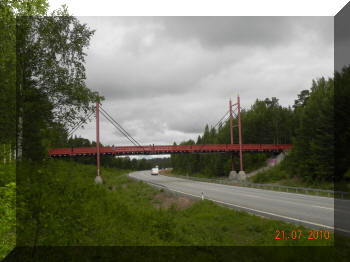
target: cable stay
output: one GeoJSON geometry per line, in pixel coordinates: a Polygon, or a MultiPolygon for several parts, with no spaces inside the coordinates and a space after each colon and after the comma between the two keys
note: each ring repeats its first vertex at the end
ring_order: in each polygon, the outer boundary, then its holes
{"type": "Polygon", "coordinates": [[[133,139],[133,144],[137,145],[138,146],[142,147],[140,143],[129,134],[118,122],[114,119],[113,118],[109,113],[108,115],[108,112],[101,107],[102,113],[103,111],[105,115],[106,114],[109,118],[109,122],[110,121],[114,122],[115,125],[117,125],[117,129],[121,132],[122,132],[123,135],[130,138],[132,141],[133,139]]]}
{"type": "Polygon", "coordinates": [[[219,128],[220,128],[225,124],[226,120],[227,122],[230,118],[229,114],[224,120],[219,123],[219,128]]]}
{"type": "Polygon", "coordinates": [[[111,118],[106,115],[103,111],[100,111],[103,116],[115,127],[118,131],[130,141],[133,145],[138,146],[140,146],[136,143],[126,134],[113,122],[111,118]]]}
{"type": "Polygon", "coordinates": [[[213,128],[215,128],[221,123],[222,125],[222,122],[225,122],[227,119],[223,121],[224,118],[226,118],[227,114],[229,114],[229,111],[227,111],[223,116],[223,118],[222,116],[218,122],[217,122],[213,128]]]}
{"type": "MultiPolygon", "coordinates": [[[[230,119],[229,111],[227,111],[221,119],[217,122],[213,128],[216,128],[217,126],[221,127],[224,123],[230,119]]],[[[238,118],[238,114],[234,111],[237,110],[237,107],[236,109],[232,111],[232,114],[234,118],[238,118]]],[[[243,107],[243,110],[247,111],[246,108],[243,107]]],[[[234,106],[237,104],[233,105],[234,106]]]]}
{"type": "Polygon", "coordinates": [[[89,119],[94,112],[92,111],[88,116],[83,119],[70,130],[67,135],[68,138],[72,136],[74,132],[82,126],[86,121],[86,120],[90,120],[89,119]]]}
{"type": "Polygon", "coordinates": [[[127,132],[106,110],[104,110],[101,105],[101,108],[100,106],[101,111],[100,111],[105,118],[123,135],[124,136],[134,145],[140,147],[142,147],[144,151],[145,150],[143,146],[127,132]]]}

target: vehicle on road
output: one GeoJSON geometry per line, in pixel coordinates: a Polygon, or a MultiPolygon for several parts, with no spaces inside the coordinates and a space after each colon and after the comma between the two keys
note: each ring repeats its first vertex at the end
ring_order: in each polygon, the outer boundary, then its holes
{"type": "Polygon", "coordinates": [[[159,170],[158,165],[156,166],[155,167],[151,169],[151,175],[158,175],[159,174],[159,170]]]}

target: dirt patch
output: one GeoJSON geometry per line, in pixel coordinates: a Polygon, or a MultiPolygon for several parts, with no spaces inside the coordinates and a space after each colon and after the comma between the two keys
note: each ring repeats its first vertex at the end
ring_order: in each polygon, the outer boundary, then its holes
{"type": "Polygon", "coordinates": [[[160,169],[159,174],[167,176],[176,176],[170,172],[174,171],[173,170],[172,168],[165,170],[161,170],[160,169]]]}
{"type": "Polygon", "coordinates": [[[154,206],[159,209],[160,208],[167,210],[169,208],[174,204],[178,210],[183,210],[189,207],[193,204],[195,203],[195,201],[187,197],[181,196],[174,196],[169,193],[165,192],[160,192],[155,196],[154,200],[158,203],[155,203],[154,206]]]}

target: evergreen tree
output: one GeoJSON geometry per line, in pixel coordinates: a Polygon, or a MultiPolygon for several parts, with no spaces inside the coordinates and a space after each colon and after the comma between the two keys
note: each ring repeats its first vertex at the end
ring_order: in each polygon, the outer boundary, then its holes
{"type": "Polygon", "coordinates": [[[343,68],[341,72],[336,72],[334,77],[335,93],[335,109],[335,150],[336,168],[335,170],[336,180],[339,181],[345,176],[346,179],[350,180],[350,117],[349,118],[350,112],[350,65],[343,68]]]}
{"type": "Polygon", "coordinates": [[[293,167],[293,171],[298,176],[304,178],[307,182],[318,181],[332,181],[334,177],[334,117],[333,110],[334,88],[333,80],[321,78],[316,81],[313,81],[310,95],[304,107],[300,111],[300,120],[296,135],[293,144],[290,163],[293,167]]]}

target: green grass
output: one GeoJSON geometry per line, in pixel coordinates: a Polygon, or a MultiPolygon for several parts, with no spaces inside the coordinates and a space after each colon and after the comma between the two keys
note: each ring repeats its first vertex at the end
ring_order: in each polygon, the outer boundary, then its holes
{"type": "Polygon", "coordinates": [[[288,173],[280,166],[282,165],[277,165],[275,166],[270,168],[266,170],[260,172],[254,176],[250,178],[250,181],[256,183],[273,183],[288,178],[288,173]]]}
{"type": "Polygon", "coordinates": [[[0,165],[0,260],[4,258],[16,245],[16,210],[15,206],[16,202],[16,185],[14,181],[15,179],[15,162],[0,165]]]}
{"type": "Polygon", "coordinates": [[[296,187],[319,188],[317,189],[333,190],[335,185],[331,182],[319,182],[315,181],[314,183],[308,183],[299,178],[295,177],[291,177],[287,172],[282,164],[279,164],[267,170],[259,172],[259,173],[249,179],[250,182],[257,183],[263,183],[283,185],[287,186],[296,187]]]}
{"type": "MultiPolygon", "coordinates": [[[[292,246],[326,246],[328,249],[294,249],[293,253],[287,254],[281,251],[268,255],[280,258],[286,255],[296,261],[306,257],[314,257],[320,260],[330,260],[337,257],[337,261],[347,261],[345,254],[350,245],[350,239],[338,236],[336,240],[343,246],[333,249],[334,235],[330,233],[330,240],[310,240],[302,238],[308,235],[308,229],[303,227],[271,219],[264,218],[217,205],[207,200],[196,202],[185,210],[181,210],[172,205],[168,210],[155,208],[155,195],[162,191],[131,179],[126,176],[127,170],[101,168],[101,174],[105,181],[105,185],[97,185],[93,183],[96,173],[95,166],[90,166],[69,162],[49,160],[43,165],[24,164],[17,168],[19,180],[17,187],[17,245],[22,246],[138,246],[292,246]],[[303,230],[303,235],[300,240],[287,239],[275,240],[276,230],[283,230],[287,232],[286,237],[293,230],[303,230]]],[[[258,262],[263,254],[259,253],[245,254],[245,261],[254,261],[248,259],[249,255],[258,262]]],[[[211,250],[202,248],[203,256],[211,255],[211,250]]],[[[80,257],[69,261],[82,261],[80,257]]]]}
{"type": "Polygon", "coordinates": [[[243,246],[245,245],[278,246],[320,245],[325,246],[333,245],[333,234],[330,240],[294,240],[290,239],[282,240],[274,240],[276,230],[284,230],[288,232],[300,229],[307,235],[307,229],[303,227],[257,216],[219,206],[208,200],[199,201],[182,211],[173,206],[167,210],[157,209],[154,205],[154,197],[160,190],[149,186],[142,182],[137,182],[125,176],[126,170],[110,169],[102,168],[101,173],[105,181],[105,185],[95,185],[93,181],[95,176],[95,167],[83,165],[71,162],[55,161],[50,161],[42,168],[25,166],[20,173],[28,178],[19,185],[21,194],[17,198],[22,211],[18,217],[17,241],[19,245],[91,245],[95,246],[122,245],[223,245],[243,246]]]}

